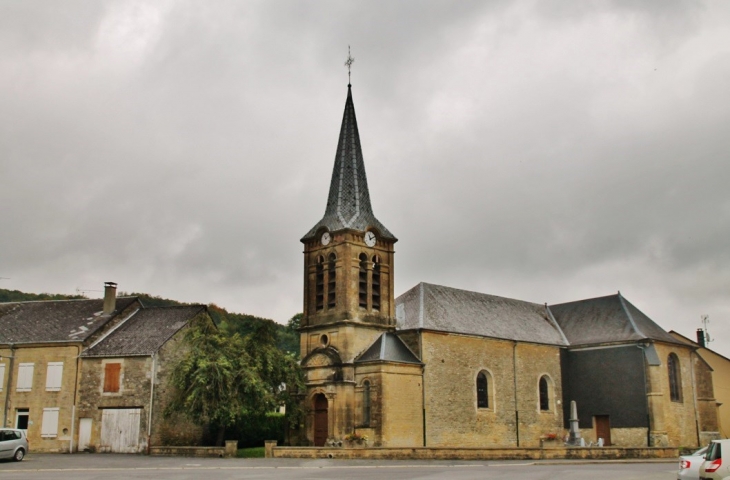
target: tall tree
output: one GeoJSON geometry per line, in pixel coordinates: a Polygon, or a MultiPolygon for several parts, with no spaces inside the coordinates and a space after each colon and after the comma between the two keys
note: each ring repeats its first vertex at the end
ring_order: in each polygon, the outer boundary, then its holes
{"type": "Polygon", "coordinates": [[[299,420],[301,413],[292,390],[302,388],[303,382],[300,367],[293,357],[278,349],[276,343],[276,328],[273,322],[258,322],[250,335],[242,336],[237,333],[229,336],[220,332],[211,321],[199,321],[192,326],[185,335],[189,348],[178,364],[173,367],[171,378],[175,393],[165,413],[180,412],[197,423],[206,423],[217,429],[217,444],[222,445],[226,428],[239,424],[246,420],[260,419],[283,403],[287,406],[287,416],[299,420]]]}

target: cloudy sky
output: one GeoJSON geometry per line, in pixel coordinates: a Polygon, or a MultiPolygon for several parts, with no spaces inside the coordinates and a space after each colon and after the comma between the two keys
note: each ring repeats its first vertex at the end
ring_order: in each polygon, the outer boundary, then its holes
{"type": "Polygon", "coordinates": [[[324,212],[346,92],[348,44],[353,48],[352,85],[375,214],[397,236],[396,295],[423,281],[537,302],[558,303],[620,292],[662,326],[693,337],[702,315],[709,315],[714,349],[730,357],[730,4],[726,2],[382,1],[50,2],[21,1],[0,3],[0,204],[0,287],[31,292],[75,293],[78,288],[98,296],[104,281],[118,281],[120,289],[221,306],[283,322],[302,308],[302,237],[324,212]]]}

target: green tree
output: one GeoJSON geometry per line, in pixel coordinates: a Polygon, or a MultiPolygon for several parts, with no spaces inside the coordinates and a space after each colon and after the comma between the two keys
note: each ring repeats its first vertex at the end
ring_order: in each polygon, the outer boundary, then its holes
{"type": "Polygon", "coordinates": [[[177,365],[173,366],[171,382],[176,392],[166,410],[167,415],[178,411],[197,423],[207,423],[217,430],[217,444],[221,446],[227,428],[263,419],[268,412],[283,404],[287,406],[287,417],[299,422],[301,415],[294,392],[302,388],[303,379],[300,367],[293,357],[280,350],[276,343],[277,330],[274,322],[255,322],[253,331],[244,337],[239,334],[227,335],[209,321],[195,322],[185,335],[190,348],[177,365]]]}

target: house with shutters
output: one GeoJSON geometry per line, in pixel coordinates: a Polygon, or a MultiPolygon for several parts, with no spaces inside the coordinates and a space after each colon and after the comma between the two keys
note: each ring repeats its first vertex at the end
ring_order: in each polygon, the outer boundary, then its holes
{"type": "Polygon", "coordinates": [[[173,367],[186,352],[185,331],[196,322],[212,322],[204,305],[142,308],[109,331],[81,353],[81,378],[76,409],[78,421],[78,451],[114,452],[123,453],[143,453],[151,445],[199,445],[202,439],[203,428],[179,416],[166,418],[163,414],[171,393],[167,383],[173,367]]]}
{"type": "Polygon", "coordinates": [[[172,364],[185,352],[184,331],[195,321],[212,321],[204,305],[146,308],[137,297],[116,297],[116,283],[106,282],[104,299],[91,299],[0,303],[0,403],[3,407],[3,426],[26,430],[33,452],[73,452],[86,450],[124,452],[144,452],[151,441],[157,445],[176,444],[196,444],[200,439],[201,429],[178,418],[165,421],[162,415],[169,393],[167,380],[172,364]]]}
{"type": "Polygon", "coordinates": [[[82,380],[80,356],[87,347],[140,309],[142,305],[136,297],[116,297],[116,284],[108,282],[105,287],[105,299],[14,302],[0,303],[0,404],[3,408],[2,426],[26,430],[33,451],[67,452],[72,448],[77,422],[75,412],[79,384],[82,380]]]}

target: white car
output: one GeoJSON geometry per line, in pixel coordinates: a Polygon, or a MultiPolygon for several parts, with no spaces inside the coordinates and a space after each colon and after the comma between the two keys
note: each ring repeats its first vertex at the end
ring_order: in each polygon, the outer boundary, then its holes
{"type": "Polygon", "coordinates": [[[713,440],[705,456],[705,460],[700,469],[699,480],[726,480],[730,479],[730,440],[713,440]]]}
{"type": "Polygon", "coordinates": [[[706,446],[689,455],[679,456],[679,469],[677,473],[677,480],[699,480],[700,468],[705,459],[705,455],[709,447],[710,446],[706,446]]]}

